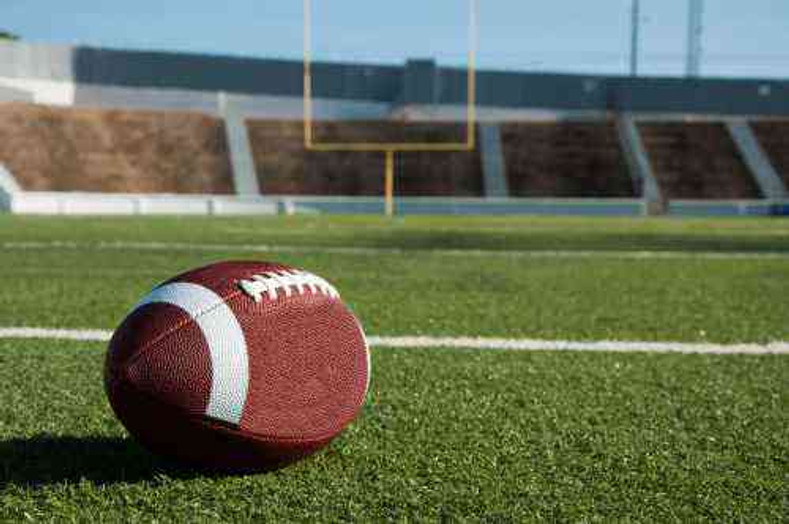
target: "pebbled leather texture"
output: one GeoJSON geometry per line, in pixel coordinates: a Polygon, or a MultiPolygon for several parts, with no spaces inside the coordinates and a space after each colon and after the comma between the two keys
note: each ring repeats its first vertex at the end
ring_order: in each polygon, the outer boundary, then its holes
{"type": "Polygon", "coordinates": [[[367,344],[359,322],[338,297],[307,287],[277,294],[274,300],[267,294],[257,301],[239,287],[239,281],[272,271],[292,271],[288,266],[261,262],[223,262],[184,273],[164,283],[188,282],[206,287],[221,298],[234,315],[246,343],[248,367],[222,371],[231,388],[247,380],[240,420],[236,423],[214,419],[205,413],[215,382],[216,352],[230,349],[210,346],[220,344],[227,337],[205,334],[193,317],[172,304],[150,303],[135,309],[120,325],[110,342],[105,369],[105,387],[112,406],[122,423],[144,445],[154,452],[200,466],[228,471],[270,470],[314,452],[335,438],[358,415],[366,395],[370,372],[367,344]]]}

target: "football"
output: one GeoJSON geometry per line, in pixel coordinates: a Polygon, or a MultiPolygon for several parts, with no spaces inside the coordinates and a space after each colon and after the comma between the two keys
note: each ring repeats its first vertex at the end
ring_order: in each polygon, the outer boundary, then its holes
{"type": "Polygon", "coordinates": [[[317,451],[339,435],[358,414],[366,396],[370,375],[369,353],[363,329],[330,283],[314,274],[280,264],[261,262],[223,262],[189,271],[164,282],[141,300],[117,328],[109,344],[105,368],[105,388],[112,408],[124,426],[145,447],[159,455],[202,468],[230,472],[254,472],[279,468],[317,451]]]}

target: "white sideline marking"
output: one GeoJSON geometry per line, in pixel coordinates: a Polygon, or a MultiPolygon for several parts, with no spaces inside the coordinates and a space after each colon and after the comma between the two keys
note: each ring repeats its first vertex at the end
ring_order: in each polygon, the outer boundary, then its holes
{"type": "Polygon", "coordinates": [[[50,242],[10,242],[0,243],[1,249],[34,250],[59,249],[94,250],[182,251],[211,252],[223,251],[257,253],[317,253],[359,255],[402,255],[425,254],[430,255],[520,258],[604,258],[627,259],[719,259],[723,260],[736,259],[772,259],[781,260],[789,258],[789,252],[752,252],[676,251],[558,250],[514,250],[391,248],[374,247],[267,245],[204,244],[153,242],[108,242],[86,243],[59,241],[50,242]]]}
{"type": "MultiPolygon", "coordinates": [[[[703,343],[622,341],[576,341],[466,337],[397,336],[390,337],[372,336],[367,338],[369,347],[409,348],[421,349],[434,348],[499,350],[524,351],[566,351],[611,352],[671,353],[690,354],[750,354],[759,355],[772,354],[789,355],[789,342],[776,342],[765,344],[747,343],[725,344],[703,343]]],[[[110,340],[112,332],[105,330],[73,330],[18,327],[0,328],[0,339],[43,339],[105,342],[110,340]]]]}
{"type": "Polygon", "coordinates": [[[483,349],[525,351],[575,351],[598,352],[625,352],[705,354],[789,354],[789,343],[777,342],[766,344],[755,344],[751,343],[729,344],[665,342],[613,341],[574,341],[527,339],[505,339],[474,337],[370,337],[369,341],[372,346],[404,348],[426,348],[483,349]]]}
{"type": "Polygon", "coordinates": [[[86,330],[64,329],[31,328],[27,327],[10,327],[6,328],[0,328],[0,339],[37,339],[60,340],[109,342],[113,332],[106,330],[86,330]]]}

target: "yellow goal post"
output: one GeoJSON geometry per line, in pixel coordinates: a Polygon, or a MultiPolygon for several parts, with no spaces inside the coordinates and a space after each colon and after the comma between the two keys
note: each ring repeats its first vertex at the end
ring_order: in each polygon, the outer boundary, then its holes
{"type": "Polygon", "coordinates": [[[458,0],[458,2],[467,2],[468,12],[467,89],[466,112],[466,127],[465,140],[461,142],[321,142],[315,140],[314,127],[313,89],[312,65],[313,0],[303,0],[304,21],[303,26],[303,68],[304,80],[303,99],[304,121],[304,146],[306,150],[320,152],[379,152],[385,154],[385,213],[390,216],[394,214],[394,189],[395,155],[402,152],[468,152],[476,150],[476,123],[477,119],[476,108],[477,93],[476,74],[479,34],[478,22],[479,0],[458,0]]]}

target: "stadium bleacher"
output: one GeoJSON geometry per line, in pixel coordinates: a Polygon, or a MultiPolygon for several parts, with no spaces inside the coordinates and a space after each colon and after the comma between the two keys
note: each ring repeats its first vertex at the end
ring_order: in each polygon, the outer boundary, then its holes
{"type": "Polygon", "coordinates": [[[111,193],[233,194],[233,180],[221,120],[196,113],[104,110],[96,110],[13,103],[0,105],[0,159],[14,175],[24,191],[79,191],[111,193]]]}
{"type": "MultiPolygon", "coordinates": [[[[311,152],[304,149],[304,130],[301,122],[251,120],[247,122],[261,189],[264,194],[331,195],[378,196],[382,191],[383,156],[379,153],[359,152],[311,152]]],[[[482,196],[482,174],[478,152],[440,153],[416,152],[402,155],[398,168],[397,193],[403,196],[482,196]]],[[[446,142],[459,140],[465,127],[457,124],[420,124],[407,126],[382,122],[322,122],[315,125],[314,132],[318,141],[363,142],[367,141],[446,142]]]]}
{"type": "Polygon", "coordinates": [[[639,126],[645,147],[662,190],[668,199],[708,200],[723,199],[760,199],[759,190],[723,124],[706,122],[641,122],[639,126]]]}
{"type": "Polygon", "coordinates": [[[509,124],[502,126],[502,143],[505,157],[511,195],[521,197],[636,197],[633,181],[628,172],[614,123],[608,120],[599,122],[550,122],[509,124]]]}
{"type": "MultiPolygon", "coordinates": [[[[80,191],[110,193],[233,194],[235,189],[221,119],[197,113],[174,111],[141,111],[68,108],[19,103],[0,104],[0,159],[17,178],[20,185],[26,191],[80,191]]],[[[587,121],[556,121],[504,123],[501,127],[501,142],[511,197],[562,198],[638,198],[637,187],[629,173],[615,125],[611,120],[587,121]]],[[[708,200],[760,199],[759,189],[722,122],[643,122],[638,123],[644,146],[662,190],[669,199],[708,200]]],[[[381,194],[383,161],[381,153],[349,152],[314,152],[304,149],[302,121],[247,120],[254,160],[262,195],[376,196],[381,194]]],[[[484,197],[482,166],[479,151],[447,153],[420,152],[403,154],[398,165],[397,194],[401,196],[484,197]]],[[[390,140],[437,142],[457,140],[465,127],[460,124],[392,124],[385,122],[323,122],[315,125],[315,136],[321,141],[359,141],[390,140]]],[[[769,157],[788,182],[787,121],[756,121],[752,127],[769,157]]]]}
{"type": "Polygon", "coordinates": [[[763,120],[752,124],[753,131],[774,167],[782,178],[785,185],[789,185],[789,120],[763,120]]]}
{"type": "Polygon", "coordinates": [[[380,176],[370,176],[370,173],[380,173],[381,169],[380,155],[365,153],[358,154],[344,153],[311,153],[304,149],[304,129],[301,122],[272,121],[251,120],[247,122],[260,187],[263,194],[320,195],[349,195],[366,196],[379,195],[382,190],[382,181],[380,176]]]}

